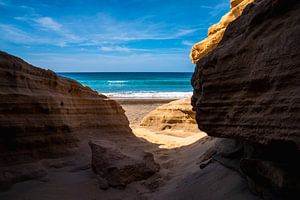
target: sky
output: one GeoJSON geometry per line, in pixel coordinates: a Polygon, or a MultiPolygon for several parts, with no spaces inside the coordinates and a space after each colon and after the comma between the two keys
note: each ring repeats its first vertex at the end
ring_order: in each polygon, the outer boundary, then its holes
{"type": "Polygon", "coordinates": [[[53,0],[49,1],[43,0],[0,0],[0,50],[13,54],[36,66],[60,72],[181,72],[192,72],[194,67],[189,58],[189,53],[193,44],[197,43],[207,36],[207,29],[213,24],[217,23],[220,19],[229,9],[229,0],[71,0],[53,0]]]}

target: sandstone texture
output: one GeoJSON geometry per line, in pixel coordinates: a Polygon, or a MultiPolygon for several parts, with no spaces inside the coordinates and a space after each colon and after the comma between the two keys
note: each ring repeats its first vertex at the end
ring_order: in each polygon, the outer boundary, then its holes
{"type": "Polygon", "coordinates": [[[193,46],[190,55],[190,59],[191,59],[193,63],[197,63],[197,61],[206,55],[215,48],[222,39],[225,31],[228,25],[238,17],[242,14],[243,11],[246,6],[254,1],[255,0],[230,0],[230,11],[222,17],[220,21],[216,24],[211,26],[208,31],[208,37],[193,46]]]}
{"type": "Polygon", "coordinates": [[[102,183],[106,181],[108,186],[119,188],[123,188],[130,183],[135,181],[139,181],[148,178],[158,172],[160,167],[154,160],[153,154],[147,152],[139,151],[133,154],[122,150],[112,142],[105,140],[95,140],[89,142],[92,152],[92,168],[94,172],[100,176],[101,182],[100,187],[106,189],[106,185],[102,183]]]}
{"type": "MultiPolygon", "coordinates": [[[[45,158],[50,158],[57,157],[71,153],[77,148],[79,141],[79,133],[88,134],[90,129],[97,130],[97,135],[106,134],[124,134],[131,133],[128,121],[121,106],[114,101],[70,79],[60,77],[50,70],[46,70],[35,67],[18,58],[0,51],[0,149],[0,169],[9,168],[9,166],[33,162],[45,158]]],[[[9,179],[4,172],[0,174],[0,180],[5,179],[9,179]]],[[[16,177],[12,180],[21,180],[16,177]]]]}
{"type": "Polygon", "coordinates": [[[280,143],[284,142],[299,148],[300,142],[300,117],[299,113],[300,105],[300,67],[300,26],[299,3],[284,3],[284,1],[274,1],[266,0],[257,2],[249,7],[245,13],[239,19],[232,23],[226,32],[223,40],[216,49],[198,62],[192,81],[194,89],[194,94],[192,98],[192,103],[197,113],[197,118],[200,128],[209,132],[212,136],[237,138],[261,144],[280,143]]]}
{"type": "Polygon", "coordinates": [[[191,98],[180,99],[173,101],[167,104],[162,105],[158,107],[143,118],[139,126],[150,128],[150,129],[160,131],[169,130],[173,131],[178,130],[182,130],[192,132],[199,132],[195,118],[195,113],[192,109],[191,102],[191,98]]]}
{"type": "Polygon", "coordinates": [[[297,199],[300,190],[299,175],[300,161],[300,67],[300,1],[268,0],[258,0],[245,8],[241,16],[231,23],[227,28],[221,41],[216,48],[198,61],[192,80],[194,91],[192,102],[193,107],[196,112],[196,117],[199,127],[210,136],[230,138],[240,143],[243,153],[240,154],[239,168],[246,177],[251,188],[262,197],[271,198],[297,199]]]}
{"type": "Polygon", "coordinates": [[[198,129],[197,123],[195,119],[195,113],[192,109],[191,102],[191,97],[175,100],[157,107],[144,116],[139,124],[139,126],[133,127],[133,132],[137,137],[142,138],[152,143],[158,144],[160,148],[165,148],[169,149],[183,147],[194,143],[200,139],[206,136],[206,133],[198,129]]]}

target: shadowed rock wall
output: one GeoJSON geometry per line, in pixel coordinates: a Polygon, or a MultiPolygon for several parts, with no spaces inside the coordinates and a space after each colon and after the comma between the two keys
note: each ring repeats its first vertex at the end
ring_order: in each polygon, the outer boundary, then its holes
{"type": "Polygon", "coordinates": [[[246,7],[242,15],[229,24],[222,39],[216,48],[198,61],[192,80],[194,91],[192,102],[193,107],[196,112],[196,119],[200,129],[212,136],[237,139],[244,149],[240,162],[240,169],[246,176],[252,189],[263,196],[267,196],[266,189],[277,197],[281,195],[293,198],[299,196],[300,186],[299,182],[300,140],[300,16],[300,2],[293,0],[286,1],[282,0],[258,0],[246,7]]]}
{"type": "Polygon", "coordinates": [[[99,130],[99,134],[105,133],[130,133],[129,123],[121,106],[114,101],[84,86],[73,80],[61,77],[49,70],[44,70],[33,66],[14,56],[0,52],[0,136],[0,166],[7,166],[11,164],[25,163],[44,158],[60,156],[74,150],[79,142],[76,133],[84,130],[95,129],[99,130]]]}

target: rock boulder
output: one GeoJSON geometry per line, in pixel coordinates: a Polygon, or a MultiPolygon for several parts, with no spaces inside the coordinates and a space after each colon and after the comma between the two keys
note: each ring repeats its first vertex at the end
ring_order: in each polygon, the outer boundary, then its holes
{"type": "Polygon", "coordinates": [[[106,180],[109,186],[119,188],[123,188],[130,183],[135,181],[139,181],[148,178],[158,172],[160,167],[154,160],[153,154],[146,152],[138,151],[133,155],[123,151],[119,148],[113,143],[105,140],[94,140],[89,143],[92,153],[92,168],[95,173],[106,180]]]}
{"type": "Polygon", "coordinates": [[[171,130],[169,131],[183,130],[187,132],[199,132],[195,118],[195,113],[192,109],[191,102],[191,97],[173,101],[167,104],[162,105],[158,107],[145,116],[142,120],[140,124],[141,127],[146,127],[153,130],[160,131],[164,131],[171,130]]]}

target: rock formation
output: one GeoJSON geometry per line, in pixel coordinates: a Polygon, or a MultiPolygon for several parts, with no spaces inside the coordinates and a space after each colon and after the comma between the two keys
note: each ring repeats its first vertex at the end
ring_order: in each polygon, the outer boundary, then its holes
{"type": "MultiPolygon", "coordinates": [[[[49,70],[44,70],[33,66],[16,57],[3,52],[0,52],[0,117],[0,167],[8,167],[12,165],[27,163],[39,160],[43,158],[50,158],[64,155],[75,150],[78,145],[79,137],[79,133],[87,134],[91,129],[97,129],[97,134],[112,134],[116,133],[121,134],[131,133],[128,121],[121,106],[114,101],[84,86],[73,80],[61,77],[49,70]]],[[[1,172],[0,180],[9,179],[8,177],[1,177],[6,175],[1,172]]]]}
{"type": "MultiPolygon", "coordinates": [[[[133,181],[137,181],[149,178],[151,176],[159,170],[159,166],[154,160],[153,154],[141,151],[134,155],[129,155],[128,153],[124,152],[113,143],[105,140],[99,140],[95,141],[90,141],[89,145],[90,145],[92,152],[92,168],[95,173],[99,175],[102,179],[102,183],[106,181],[108,186],[122,188],[133,181]]],[[[104,184],[104,189],[106,189],[106,184],[104,184]]]]}
{"type": "Polygon", "coordinates": [[[241,145],[242,151],[238,168],[245,174],[252,190],[264,197],[275,195],[275,198],[281,197],[291,199],[299,197],[300,185],[300,154],[299,150],[300,144],[300,53],[300,2],[293,0],[288,1],[280,0],[258,0],[244,9],[243,14],[228,26],[221,41],[216,48],[198,61],[192,80],[194,91],[192,99],[192,104],[196,112],[196,117],[199,127],[209,135],[234,139],[241,145]]]}
{"type": "Polygon", "coordinates": [[[254,1],[255,0],[230,0],[230,11],[222,17],[222,19],[216,24],[210,27],[208,31],[208,35],[205,39],[198,43],[193,46],[190,55],[190,59],[191,59],[193,63],[197,63],[197,61],[201,58],[206,55],[215,48],[222,39],[225,31],[228,25],[238,17],[242,14],[242,12],[246,6],[254,1]]]}
{"type": "Polygon", "coordinates": [[[170,130],[174,131],[175,130],[182,130],[190,132],[199,132],[195,118],[195,113],[192,109],[191,102],[191,98],[180,99],[173,101],[167,104],[162,105],[158,107],[143,118],[140,124],[142,127],[146,127],[155,130],[159,131],[170,130]]]}
{"type": "Polygon", "coordinates": [[[133,133],[138,137],[143,138],[152,143],[160,144],[159,148],[176,148],[192,144],[202,138],[206,136],[206,133],[198,129],[197,123],[195,119],[195,113],[192,109],[191,102],[191,97],[182,99],[176,100],[166,104],[159,106],[155,109],[146,115],[142,120],[139,127],[133,128],[133,133]]]}

